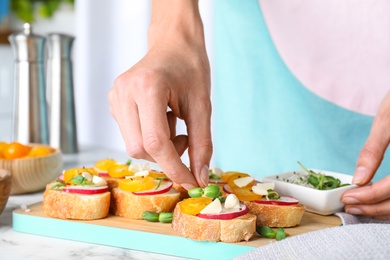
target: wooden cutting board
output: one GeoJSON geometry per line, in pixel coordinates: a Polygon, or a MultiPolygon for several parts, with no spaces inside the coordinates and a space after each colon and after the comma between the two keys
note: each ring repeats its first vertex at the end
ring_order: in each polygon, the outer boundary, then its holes
{"type": "MultiPolygon", "coordinates": [[[[197,259],[229,259],[254,249],[254,248],[277,242],[275,239],[269,239],[258,236],[253,237],[250,241],[237,243],[207,242],[194,241],[189,239],[178,236],[172,231],[170,224],[158,223],[153,223],[142,220],[133,220],[111,215],[104,219],[88,221],[64,220],[46,217],[42,209],[42,203],[37,203],[27,207],[31,210],[28,212],[22,209],[16,209],[13,213],[13,227],[15,231],[45,236],[105,245],[124,248],[197,259]]],[[[300,225],[293,228],[285,228],[285,231],[291,236],[322,229],[341,225],[341,220],[335,216],[323,216],[312,213],[305,212],[300,225]]]]}

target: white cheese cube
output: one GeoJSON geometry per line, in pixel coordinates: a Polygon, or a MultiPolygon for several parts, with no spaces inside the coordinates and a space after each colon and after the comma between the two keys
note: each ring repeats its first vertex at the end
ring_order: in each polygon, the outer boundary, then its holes
{"type": "Polygon", "coordinates": [[[240,207],[240,203],[238,198],[233,194],[229,194],[226,198],[224,205],[225,208],[228,209],[233,209],[238,208],[240,207]]]}
{"type": "Polygon", "coordinates": [[[275,183],[257,183],[257,185],[256,186],[263,189],[267,190],[272,189],[270,190],[274,190],[275,186],[275,183]]]}
{"type": "Polygon", "coordinates": [[[90,173],[86,172],[82,172],[81,176],[82,175],[87,181],[92,181],[92,175],[90,173]]]}
{"type": "Polygon", "coordinates": [[[98,186],[106,186],[107,184],[107,182],[102,178],[98,176],[93,176],[92,181],[92,182],[98,186]]]}
{"type": "Polygon", "coordinates": [[[143,170],[145,171],[140,171],[135,173],[134,176],[145,176],[149,175],[149,171],[147,170],[143,170]]]}
{"type": "Polygon", "coordinates": [[[245,187],[246,186],[254,180],[254,178],[249,176],[248,177],[244,177],[235,179],[234,182],[237,186],[241,188],[241,187],[245,187]]]}
{"type": "Polygon", "coordinates": [[[221,174],[225,173],[220,169],[221,168],[215,167],[211,170],[212,173],[220,177],[221,175],[221,174]]]}
{"type": "Polygon", "coordinates": [[[259,195],[265,196],[268,195],[268,191],[267,190],[257,186],[258,185],[254,186],[253,185],[252,190],[253,192],[259,195]]]}
{"type": "Polygon", "coordinates": [[[222,212],[222,205],[219,199],[216,199],[213,201],[203,209],[200,213],[203,214],[218,214],[222,212]]]}

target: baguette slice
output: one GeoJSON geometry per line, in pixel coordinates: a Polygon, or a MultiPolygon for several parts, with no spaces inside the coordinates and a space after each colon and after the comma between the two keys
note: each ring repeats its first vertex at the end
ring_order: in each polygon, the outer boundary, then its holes
{"type": "Polygon", "coordinates": [[[172,228],[178,235],[195,240],[216,242],[220,241],[230,243],[239,242],[243,240],[247,241],[254,235],[256,228],[256,216],[252,214],[248,213],[242,216],[229,220],[206,219],[187,214],[181,212],[180,207],[180,201],[175,208],[172,223],[172,228]]]}
{"type": "Polygon", "coordinates": [[[301,204],[287,205],[277,205],[261,204],[254,202],[247,202],[247,201],[243,203],[245,203],[249,209],[249,212],[257,216],[257,225],[261,226],[276,227],[293,227],[299,225],[303,216],[305,210],[305,206],[301,204]]]}
{"type": "Polygon", "coordinates": [[[188,195],[188,191],[185,188],[180,185],[176,183],[173,183],[173,188],[175,188],[180,194],[179,201],[183,200],[183,199],[191,197],[188,195]]]}
{"type": "Polygon", "coordinates": [[[103,178],[107,183],[108,188],[111,193],[112,189],[117,188],[118,186],[118,182],[119,180],[123,180],[125,178],[116,178],[108,176],[101,176],[101,178],[103,178]]]}
{"type": "Polygon", "coordinates": [[[146,211],[150,211],[158,213],[165,212],[172,212],[174,209],[176,204],[179,200],[180,194],[176,189],[172,188],[167,192],[162,194],[152,195],[135,195],[131,192],[124,191],[119,188],[113,188],[111,194],[111,212],[116,215],[127,218],[136,219],[142,219],[142,213],[146,211]]]}
{"type": "Polygon", "coordinates": [[[88,195],[66,192],[59,190],[50,189],[51,185],[47,185],[46,189],[43,195],[43,202],[42,207],[45,214],[51,217],[63,219],[90,220],[103,218],[107,216],[109,211],[110,205],[110,192],[106,192],[97,194],[88,194],[88,195]]]}

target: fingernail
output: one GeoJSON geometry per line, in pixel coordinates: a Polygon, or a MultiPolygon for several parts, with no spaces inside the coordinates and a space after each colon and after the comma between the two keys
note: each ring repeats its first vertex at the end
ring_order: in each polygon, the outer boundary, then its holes
{"type": "Polygon", "coordinates": [[[353,177],[352,183],[354,184],[358,184],[362,183],[367,175],[367,169],[365,167],[361,166],[358,166],[356,170],[353,177]]]}
{"type": "Polygon", "coordinates": [[[350,214],[356,215],[360,215],[364,213],[359,209],[357,208],[349,208],[345,210],[347,211],[346,212],[350,214]]]}
{"type": "Polygon", "coordinates": [[[205,188],[208,185],[209,181],[209,168],[205,165],[201,168],[200,177],[200,178],[205,188]]]}
{"type": "Polygon", "coordinates": [[[361,202],[355,198],[351,197],[346,197],[344,198],[343,198],[342,202],[345,204],[358,204],[361,202]]]}
{"type": "Polygon", "coordinates": [[[180,185],[187,190],[192,189],[190,188],[195,188],[196,186],[194,184],[188,183],[181,183],[180,185]]]}

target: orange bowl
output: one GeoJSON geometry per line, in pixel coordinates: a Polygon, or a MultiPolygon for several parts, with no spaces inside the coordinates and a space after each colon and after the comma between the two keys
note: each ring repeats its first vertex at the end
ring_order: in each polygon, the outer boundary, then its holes
{"type": "Polygon", "coordinates": [[[12,176],[10,171],[4,169],[0,169],[0,216],[3,211],[7,203],[10,193],[11,190],[12,176]]]}
{"type": "MultiPolygon", "coordinates": [[[[61,173],[63,169],[63,161],[61,152],[57,149],[51,148],[55,151],[48,155],[36,157],[29,157],[9,160],[7,159],[0,159],[0,169],[5,169],[12,172],[12,176],[11,195],[29,193],[40,191],[44,189],[48,183],[56,179],[61,173]]],[[[28,144],[31,146],[46,146],[41,144],[28,144]]]]}

